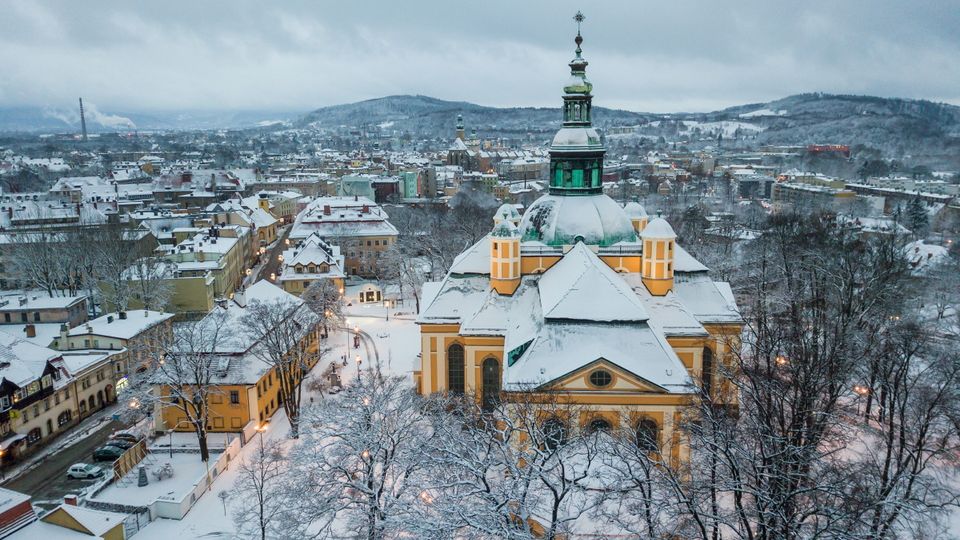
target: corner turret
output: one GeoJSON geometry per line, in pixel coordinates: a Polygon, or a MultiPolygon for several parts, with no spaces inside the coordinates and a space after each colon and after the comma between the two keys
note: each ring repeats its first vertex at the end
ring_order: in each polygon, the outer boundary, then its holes
{"type": "Polygon", "coordinates": [[[662,218],[658,217],[648,223],[640,235],[643,243],[641,267],[641,275],[642,281],[650,293],[655,296],[664,296],[673,288],[674,278],[674,249],[676,234],[667,221],[662,218]]]}
{"type": "Polygon", "coordinates": [[[636,201],[627,203],[624,207],[624,210],[626,214],[630,219],[636,233],[639,234],[643,231],[649,221],[649,217],[643,206],[636,201]]]}
{"type": "Polygon", "coordinates": [[[521,274],[520,234],[518,228],[505,213],[490,233],[490,267],[491,287],[502,295],[512,295],[519,286],[521,274]]]}
{"type": "Polygon", "coordinates": [[[499,207],[494,215],[494,226],[499,225],[503,220],[510,221],[514,226],[519,226],[521,219],[521,217],[515,206],[505,203],[499,207]]]}

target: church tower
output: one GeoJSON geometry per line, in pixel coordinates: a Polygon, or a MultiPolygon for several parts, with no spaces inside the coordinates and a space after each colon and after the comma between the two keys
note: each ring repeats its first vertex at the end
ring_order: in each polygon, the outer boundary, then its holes
{"type": "Polygon", "coordinates": [[[521,236],[517,227],[511,220],[508,214],[495,218],[496,225],[490,235],[490,265],[491,287],[502,295],[512,295],[520,285],[521,269],[520,240],[521,236]]]}
{"type": "Polygon", "coordinates": [[[465,132],[462,114],[457,114],[456,133],[456,139],[463,141],[465,140],[465,132]]]}
{"type": "Polygon", "coordinates": [[[592,85],[586,77],[585,71],[588,63],[582,56],[581,46],[583,39],[580,33],[580,23],[585,19],[579,11],[575,18],[578,25],[576,40],[575,58],[569,64],[571,71],[569,82],[564,88],[563,102],[563,124],[553,141],[549,150],[551,162],[549,194],[554,195],[588,195],[602,192],[601,184],[603,161],[605,150],[596,131],[592,126],[591,120],[592,108],[592,85]]]}
{"type": "Polygon", "coordinates": [[[663,296],[673,289],[674,271],[675,232],[665,219],[658,217],[648,223],[641,234],[642,244],[641,277],[644,284],[650,293],[655,296],[663,296]]]}

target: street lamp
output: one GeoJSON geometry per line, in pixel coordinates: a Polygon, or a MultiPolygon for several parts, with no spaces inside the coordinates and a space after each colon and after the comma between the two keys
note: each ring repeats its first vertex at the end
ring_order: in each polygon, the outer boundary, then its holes
{"type": "Polygon", "coordinates": [[[259,435],[259,441],[261,456],[263,452],[263,435],[267,430],[270,422],[264,422],[257,425],[256,430],[259,435]]]}
{"type": "Polygon", "coordinates": [[[343,356],[344,366],[346,366],[346,362],[348,357],[349,351],[349,345],[350,337],[349,328],[350,320],[348,319],[344,319],[345,341],[345,352],[343,356]]]}

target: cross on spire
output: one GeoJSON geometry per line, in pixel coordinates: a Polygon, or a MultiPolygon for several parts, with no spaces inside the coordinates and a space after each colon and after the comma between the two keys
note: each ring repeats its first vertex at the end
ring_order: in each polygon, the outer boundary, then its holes
{"type": "Polygon", "coordinates": [[[581,36],[581,23],[585,20],[585,16],[578,10],[573,18],[577,24],[577,35],[575,39],[575,42],[577,46],[576,51],[577,55],[579,56],[581,52],[580,46],[583,40],[581,36]]]}
{"type": "Polygon", "coordinates": [[[580,33],[580,29],[581,23],[585,20],[585,16],[581,13],[583,12],[578,11],[573,18],[577,23],[578,29],[578,36],[580,33]]]}

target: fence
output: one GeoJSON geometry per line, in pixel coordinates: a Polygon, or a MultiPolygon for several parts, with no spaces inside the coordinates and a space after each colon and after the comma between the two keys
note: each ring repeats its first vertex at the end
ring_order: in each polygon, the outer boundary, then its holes
{"type": "Polygon", "coordinates": [[[217,477],[228,468],[230,463],[239,453],[241,446],[240,439],[233,439],[230,443],[218,457],[216,461],[209,466],[208,473],[203,475],[194,485],[190,491],[182,495],[160,497],[150,505],[152,519],[159,517],[181,520],[217,477]]]}

